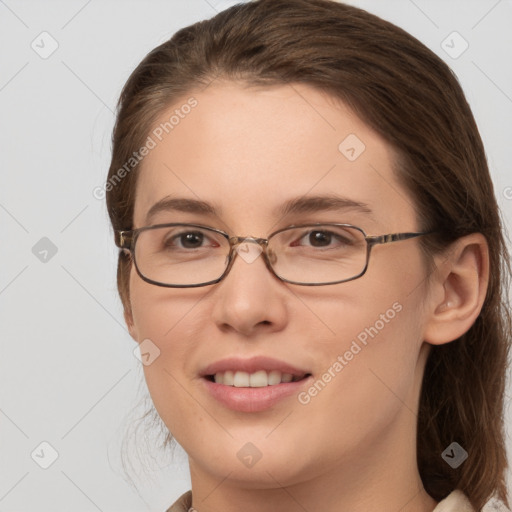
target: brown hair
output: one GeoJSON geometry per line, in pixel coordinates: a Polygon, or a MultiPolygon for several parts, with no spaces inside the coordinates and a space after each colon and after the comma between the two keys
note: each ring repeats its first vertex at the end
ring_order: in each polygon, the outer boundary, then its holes
{"type": "MultiPolygon", "coordinates": [[[[477,511],[494,495],[508,505],[504,474],[507,464],[504,440],[504,395],[511,329],[508,296],[510,265],[500,217],[480,135],[461,87],[449,67],[429,49],[405,31],[361,9],[328,0],[259,0],[234,6],[209,19],[179,30],[171,39],[152,50],[134,70],[121,93],[113,136],[113,152],[108,181],[143,146],[157,117],[178,100],[218,78],[254,85],[308,84],[344,102],[394,149],[397,174],[414,199],[421,230],[437,229],[439,234],[421,239],[430,273],[433,269],[433,255],[461,236],[480,231],[487,239],[490,252],[490,281],[483,309],[470,330],[454,342],[432,347],[425,369],[418,416],[417,451],[419,471],[426,491],[438,502],[456,488],[464,491],[477,511]],[[456,469],[452,469],[440,455],[455,440],[468,452],[468,459],[456,469]]],[[[137,165],[106,193],[108,211],[114,230],[132,228],[137,165]]],[[[129,290],[130,256],[119,252],[118,287],[125,311],[130,311],[129,290]]]]}

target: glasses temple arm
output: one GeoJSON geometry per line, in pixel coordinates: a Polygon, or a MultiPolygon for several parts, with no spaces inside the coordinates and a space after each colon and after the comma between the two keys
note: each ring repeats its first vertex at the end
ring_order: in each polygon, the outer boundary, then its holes
{"type": "Polygon", "coordinates": [[[367,236],[366,239],[371,245],[378,244],[382,244],[405,240],[429,234],[434,233],[434,231],[429,231],[425,232],[416,232],[394,233],[389,234],[374,236],[367,236]]]}
{"type": "Polygon", "coordinates": [[[133,237],[132,231],[122,230],[116,230],[114,233],[116,246],[122,249],[131,249],[133,237]]]}

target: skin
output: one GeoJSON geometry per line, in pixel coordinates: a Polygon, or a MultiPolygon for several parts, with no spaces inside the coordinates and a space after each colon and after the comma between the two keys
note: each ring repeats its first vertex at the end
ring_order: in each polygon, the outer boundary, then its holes
{"type": "MultiPolygon", "coordinates": [[[[283,283],[268,272],[261,257],[249,264],[238,256],[228,276],[218,284],[200,288],[178,289],[159,287],[143,282],[132,267],[130,279],[130,306],[124,316],[132,336],[138,343],[148,338],[161,350],[160,356],[143,370],[157,412],[189,456],[194,508],[200,512],[282,510],[431,512],[437,504],[423,489],[416,462],[416,424],[421,381],[430,346],[450,342],[468,330],[481,310],[488,279],[488,257],[485,239],[476,233],[459,240],[436,259],[437,268],[428,281],[417,239],[374,247],[366,275],[354,281],[322,287],[304,287],[283,283]],[[205,391],[198,372],[205,366],[224,357],[266,355],[282,359],[320,378],[365,327],[371,326],[397,301],[403,309],[305,406],[293,395],[270,409],[256,413],[235,412],[221,405],[205,391]],[[251,469],[240,462],[236,453],[249,441],[263,454],[251,469]]],[[[344,222],[360,226],[370,235],[419,230],[413,200],[392,172],[393,154],[387,143],[342,104],[306,85],[251,89],[237,83],[217,81],[206,89],[192,93],[199,105],[144,158],[136,192],[134,227],[144,226],[146,213],[155,202],[168,195],[208,201],[220,209],[217,217],[175,211],[159,214],[151,223],[194,222],[226,230],[231,235],[266,237],[270,232],[297,222],[344,222]],[[272,215],[273,209],[291,198],[332,192],[367,204],[374,212],[373,217],[352,210],[315,212],[282,218],[272,215]],[[367,149],[351,163],[337,148],[346,135],[355,133],[367,149]]],[[[165,121],[186,99],[171,106],[156,124],[165,121]]]]}

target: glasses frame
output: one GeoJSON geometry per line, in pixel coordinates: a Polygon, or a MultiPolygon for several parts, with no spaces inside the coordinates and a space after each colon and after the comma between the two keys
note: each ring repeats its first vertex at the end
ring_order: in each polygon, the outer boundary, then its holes
{"type": "Polygon", "coordinates": [[[189,223],[166,223],[129,230],[115,230],[115,245],[122,250],[131,254],[137,273],[144,281],[154,285],[171,288],[192,288],[212,285],[222,281],[228,274],[236,258],[237,253],[236,248],[243,243],[257,243],[262,249],[262,253],[265,264],[269,271],[282,282],[303,286],[321,286],[338,284],[358,279],[366,273],[369,263],[372,248],[377,245],[406,240],[433,233],[436,231],[394,233],[370,236],[360,227],[344,223],[310,223],[287,226],[271,233],[267,238],[232,236],[221,230],[199,224],[189,223]],[[365,266],[361,272],[351,278],[324,283],[305,283],[288,280],[279,276],[273,268],[267,251],[269,240],[276,235],[284,231],[297,228],[317,227],[320,226],[331,226],[352,228],[361,232],[367,245],[365,266]],[[220,277],[214,280],[203,283],[188,285],[175,285],[162,283],[149,279],[143,275],[138,266],[135,255],[135,248],[138,237],[144,231],[173,226],[185,226],[194,227],[214,232],[223,236],[228,241],[230,248],[226,269],[220,277]]]}

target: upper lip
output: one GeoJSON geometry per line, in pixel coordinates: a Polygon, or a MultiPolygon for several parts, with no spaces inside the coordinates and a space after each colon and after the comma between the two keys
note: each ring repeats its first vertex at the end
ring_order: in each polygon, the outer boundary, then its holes
{"type": "Polygon", "coordinates": [[[233,371],[243,371],[249,373],[253,373],[257,371],[264,370],[268,371],[275,370],[291,374],[297,377],[302,377],[310,373],[306,370],[295,367],[283,361],[263,356],[257,356],[248,359],[236,358],[232,357],[223,359],[215,362],[203,368],[200,374],[203,377],[230,370],[233,371]]]}

